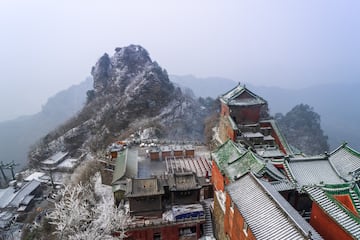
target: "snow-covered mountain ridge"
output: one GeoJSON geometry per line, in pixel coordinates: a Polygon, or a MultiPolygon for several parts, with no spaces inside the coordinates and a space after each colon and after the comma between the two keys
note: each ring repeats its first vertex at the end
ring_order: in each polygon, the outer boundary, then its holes
{"type": "Polygon", "coordinates": [[[153,61],[146,50],[137,44],[121,48],[116,48],[113,57],[105,53],[91,70],[94,82],[94,90],[88,91],[86,104],[80,113],[57,129],[45,136],[29,154],[30,162],[36,163],[58,151],[67,151],[74,155],[79,149],[89,151],[98,151],[103,149],[111,142],[128,137],[132,133],[151,128],[154,136],[180,140],[185,139],[196,139],[200,141],[203,137],[204,119],[208,114],[210,109],[205,108],[196,100],[189,95],[184,93],[170,81],[166,70],[162,69],[157,62],[153,61]]]}

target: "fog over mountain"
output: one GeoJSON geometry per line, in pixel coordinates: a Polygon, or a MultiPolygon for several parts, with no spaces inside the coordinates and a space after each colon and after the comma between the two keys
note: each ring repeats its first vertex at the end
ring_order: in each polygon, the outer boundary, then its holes
{"type": "Polygon", "coordinates": [[[238,81],[252,83],[259,86],[283,86],[287,88],[297,88],[330,82],[357,81],[360,75],[360,47],[359,16],[360,1],[331,1],[327,0],[307,1],[268,1],[264,0],[246,1],[231,0],[227,1],[204,0],[192,1],[187,0],[179,1],[154,0],[150,1],[120,1],[114,0],[102,1],[68,0],[56,1],[40,0],[24,1],[0,0],[1,43],[0,66],[2,66],[0,86],[2,90],[0,97],[0,121],[9,120],[23,114],[33,114],[39,111],[42,104],[59,90],[78,83],[89,74],[89,68],[103,52],[112,52],[114,46],[124,46],[135,43],[145,47],[169,73],[180,75],[192,74],[203,77],[210,76],[219,76],[238,81]]]}
{"type": "MultiPolygon", "coordinates": [[[[360,118],[360,114],[357,110],[356,105],[360,100],[355,91],[359,88],[360,83],[347,84],[332,84],[320,85],[301,89],[293,90],[274,87],[264,87],[247,84],[249,88],[268,101],[271,114],[273,115],[279,112],[285,114],[290,111],[293,107],[301,103],[311,105],[321,118],[321,124],[325,134],[329,137],[330,150],[335,148],[345,140],[356,149],[360,149],[360,138],[358,134],[360,132],[360,128],[356,122],[360,118]]],[[[27,164],[27,152],[30,146],[35,143],[38,139],[71,117],[82,108],[83,104],[86,100],[86,92],[91,89],[93,83],[91,77],[85,81],[60,92],[49,99],[47,103],[42,107],[42,111],[34,115],[21,117],[10,121],[0,122],[0,151],[2,155],[1,161],[8,162],[13,160],[21,165],[16,168],[19,169],[27,164]]],[[[181,76],[175,75],[170,75],[170,80],[179,85],[186,87],[191,88],[196,96],[216,98],[236,85],[238,83],[230,79],[217,77],[201,78],[190,75],[181,76]]]]}
{"type": "Polygon", "coordinates": [[[0,146],[1,160],[5,163],[12,161],[19,164],[16,169],[19,170],[23,168],[27,163],[27,154],[31,145],[35,143],[41,137],[74,115],[83,105],[85,101],[85,92],[92,88],[92,79],[88,78],[80,84],[72,86],[68,89],[64,90],[49,98],[47,102],[39,113],[32,115],[20,117],[10,121],[0,122],[0,146]]]}

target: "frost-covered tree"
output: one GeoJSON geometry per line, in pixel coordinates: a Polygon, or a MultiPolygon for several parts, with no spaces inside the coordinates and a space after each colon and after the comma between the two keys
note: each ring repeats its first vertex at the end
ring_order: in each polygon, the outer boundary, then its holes
{"type": "Polygon", "coordinates": [[[94,240],[107,239],[123,239],[125,236],[124,228],[128,218],[127,217],[123,210],[114,206],[113,202],[106,201],[103,198],[96,202],[96,196],[90,184],[86,185],[79,184],[74,186],[66,186],[62,193],[62,199],[56,204],[54,209],[48,216],[50,223],[55,226],[55,233],[59,239],[82,240],[90,239],[94,240]],[[120,237],[113,237],[114,232],[120,233],[120,237]]]}
{"type": "Polygon", "coordinates": [[[275,118],[278,123],[281,130],[290,144],[306,154],[311,155],[324,153],[324,151],[329,151],[329,146],[327,142],[328,137],[324,133],[321,127],[321,122],[320,115],[315,112],[313,108],[306,104],[299,104],[286,114],[285,116],[281,114],[276,114],[275,118]]]}

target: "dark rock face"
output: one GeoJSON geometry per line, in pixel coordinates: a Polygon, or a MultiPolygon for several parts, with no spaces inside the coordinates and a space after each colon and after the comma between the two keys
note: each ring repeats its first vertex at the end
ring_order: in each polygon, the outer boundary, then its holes
{"type": "Polygon", "coordinates": [[[109,55],[105,53],[99,60],[96,64],[92,69],[91,74],[92,74],[94,79],[94,88],[96,92],[101,92],[105,90],[103,89],[106,89],[109,82],[111,66],[110,64],[110,60],[109,55]]]}
{"type": "Polygon", "coordinates": [[[113,141],[123,138],[137,131],[152,128],[159,137],[163,137],[182,140],[187,139],[203,140],[204,119],[210,112],[188,94],[183,94],[181,90],[170,82],[167,73],[156,62],[152,61],[147,51],[139,45],[131,45],[123,48],[116,48],[113,57],[105,54],[101,57],[92,69],[94,84],[94,90],[88,93],[88,102],[79,114],[59,128],[47,135],[30,154],[30,159],[37,162],[55,151],[64,150],[72,152],[80,148],[95,151],[101,150],[113,141]]]}
{"type": "Polygon", "coordinates": [[[173,85],[166,74],[157,63],[152,61],[147,51],[140,46],[133,45],[123,48],[116,48],[115,53],[111,58],[106,54],[103,55],[92,69],[92,73],[94,80],[94,89],[95,97],[99,97],[107,95],[112,95],[117,98],[125,98],[130,105],[134,107],[138,106],[150,113],[156,114],[163,106],[171,100],[170,97],[174,93],[175,89],[173,85]]]}

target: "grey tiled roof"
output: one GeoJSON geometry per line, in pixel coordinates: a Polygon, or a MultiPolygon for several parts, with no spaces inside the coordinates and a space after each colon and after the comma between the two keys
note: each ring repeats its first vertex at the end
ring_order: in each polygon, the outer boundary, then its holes
{"type": "Polygon", "coordinates": [[[332,167],[328,159],[321,157],[314,157],[310,158],[293,158],[285,162],[285,168],[290,175],[290,179],[297,183],[300,188],[305,185],[326,184],[335,184],[344,183],[344,182],[332,167]]]}
{"type": "Polygon", "coordinates": [[[195,173],[189,172],[185,172],[187,173],[175,173],[169,176],[169,180],[168,181],[170,190],[175,191],[180,191],[197,189],[201,187],[197,182],[195,173]]]}
{"type": "Polygon", "coordinates": [[[162,187],[159,183],[157,178],[149,178],[147,179],[131,179],[127,186],[126,196],[129,197],[135,197],[146,196],[159,195],[164,194],[164,191],[162,187]]]}
{"type": "Polygon", "coordinates": [[[40,187],[40,182],[36,181],[37,180],[32,180],[32,181],[25,184],[16,194],[16,195],[11,201],[9,205],[9,206],[14,207],[19,207],[22,202],[24,199],[38,188],[40,187]]]}
{"type": "Polygon", "coordinates": [[[224,103],[228,105],[239,106],[246,106],[257,105],[266,104],[266,101],[246,88],[247,87],[239,85],[237,85],[237,86],[226,93],[224,95],[220,96],[220,100],[224,103]],[[240,98],[238,97],[245,93],[246,93],[251,97],[244,98],[240,98]]]}
{"type": "Polygon", "coordinates": [[[356,239],[360,239],[360,225],[359,220],[357,221],[349,215],[349,213],[345,211],[330,199],[322,188],[317,186],[307,186],[303,188],[317,204],[332,218],[338,223],[349,233],[356,239]]]}
{"type": "Polygon", "coordinates": [[[278,181],[274,181],[269,183],[274,187],[276,191],[282,191],[293,190],[295,189],[295,185],[290,182],[291,181],[285,180],[282,180],[278,181]]]}
{"type": "Polygon", "coordinates": [[[351,173],[355,171],[360,169],[360,154],[345,144],[343,144],[338,148],[331,153],[330,154],[329,159],[334,168],[337,170],[340,175],[348,181],[351,181],[352,177],[351,173]]]}
{"type": "Polygon", "coordinates": [[[268,184],[257,179],[251,174],[245,175],[235,182],[231,184],[226,188],[234,203],[250,228],[256,239],[276,240],[285,239],[307,239],[308,231],[311,231],[313,239],[322,239],[320,235],[297,213],[275,189],[267,190],[264,188],[273,188],[268,184]]]}
{"type": "Polygon", "coordinates": [[[282,153],[278,148],[262,148],[260,149],[255,149],[257,153],[261,156],[265,158],[273,158],[277,157],[279,158],[284,157],[283,151],[282,153]]]}

